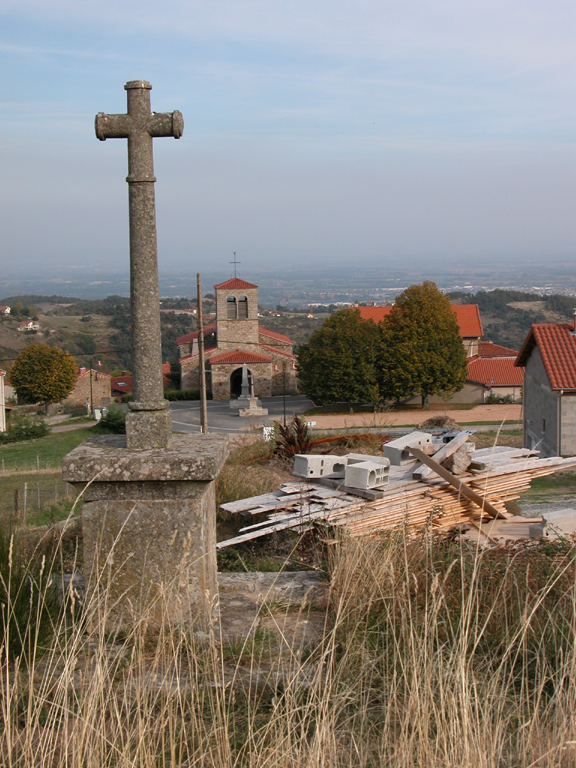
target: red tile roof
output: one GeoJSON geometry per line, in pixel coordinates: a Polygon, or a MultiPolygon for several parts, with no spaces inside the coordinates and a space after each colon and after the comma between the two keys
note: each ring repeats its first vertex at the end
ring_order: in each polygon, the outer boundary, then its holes
{"type": "Polygon", "coordinates": [[[286,336],[267,329],[259,326],[259,334],[275,339],[282,342],[286,344],[293,345],[294,343],[290,338],[286,336]]]}
{"type": "Polygon", "coordinates": [[[210,358],[210,364],[219,364],[270,363],[272,358],[261,355],[241,350],[233,350],[210,358]]]}
{"type": "Polygon", "coordinates": [[[223,289],[237,290],[238,289],[250,289],[257,288],[258,286],[238,278],[233,278],[222,283],[213,286],[216,290],[223,289]]]}
{"type": "Polygon", "coordinates": [[[123,375],[125,376],[111,377],[111,390],[114,392],[119,392],[125,394],[132,394],[132,375],[123,375]]]}
{"type": "Polygon", "coordinates": [[[479,347],[479,356],[484,358],[489,357],[508,357],[512,356],[515,357],[518,355],[518,351],[500,345],[490,341],[481,341],[479,347]]]}
{"type": "Polygon", "coordinates": [[[474,357],[468,363],[467,380],[482,383],[488,387],[493,386],[516,386],[521,387],[523,384],[523,372],[521,368],[515,366],[515,357],[490,358],[474,357]]]}
{"type": "Polygon", "coordinates": [[[576,337],[573,324],[533,324],[529,333],[516,360],[516,365],[525,366],[532,350],[536,345],[539,351],[552,389],[576,390],[576,337]]]}
{"type": "Polygon", "coordinates": [[[295,355],[286,351],[281,348],[277,347],[272,347],[264,345],[260,345],[262,350],[263,349],[273,353],[278,354],[293,359],[297,359],[295,355]]]}
{"type": "MultiPolygon", "coordinates": [[[[452,309],[456,315],[460,331],[461,337],[472,337],[477,338],[482,336],[483,332],[478,305],[474,304],[464,305],[460,305],[452,304],[452,309]]],[[[392,310],[393,306],[374,306],[370,307],[358,307],[363,319],[371,319],[377,323],[383,320],[392,310]]]]}
{"type": "MultiPolygon", "coordinates": [[[[176,344],[179,345],[189,343],[198,338],[199,331],[198,330],[176,338],[176,344]]],[[[204,332],[205,336],[210,335],[216,330],[216,323],[211,323],[204,326],[204,332]]]]}

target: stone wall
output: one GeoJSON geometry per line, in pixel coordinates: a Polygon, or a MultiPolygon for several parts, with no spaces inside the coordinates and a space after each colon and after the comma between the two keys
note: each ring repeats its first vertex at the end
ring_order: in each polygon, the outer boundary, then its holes
{"type": "Polygon", "coordinates": [[[561,398],[561,452],[562,456],[572,456],[576,455],[576,394],[572,393],[568,394],[564,393],[561,398]]]}
{"type": "Polygon", "coordinates": [[[294,367],[296,360],[281,354],[274,353],[267,349],[262,352],[272,358],[272,380],[271,387],[272,395],[279,395],[283,393],[284,389],[284,375],[283,366],[285,363],[286,369],[286,392],[294,392],[298,390],[298,381],[294,367]]]}
{"type": "MultiPolygon", "coordinates": [[[[64,401],[64,405],[77,406],[81,406],[90,405],[90,373],[86,372],[78,378],[74,389],[64,401]]],[[[94,407],[102,407],[102,398],[111,398],[111,377],[107,374],[92,370],[92,400],[94,407]]]]}
{"type": "Polygon", "coordinates": [[[547,375],[538,348],[534,347],[527,361],[523,394],[524,406],[524,446],[530,448],[537,447],[541,452],[541,457],[558,456],[558,394],[551,390],[547,375]]]}
{"type": "Polygon", "coordinates": [[[182,390],[199,389],[200,385],[199,378],[199,360],[198,355],[192,358],[186,359],[180,361],[181,373],[181,380],[180,387],[182,390]]]}
{"type": "MultiPolygon", "coordinates": [[[[232,364],[224,364],[211,366],[212,373],[211,378],[213,400],[225,400],[230,399],[230,377],[237,370],[242,368],[242,365],[232,364]]],[[[248,367],[250,374],[251,372],[254,385],[254,392],[257,397],[270,397],[272,394],[271,380],[272,378],[272,363],[251,363],[248,367]]]]}

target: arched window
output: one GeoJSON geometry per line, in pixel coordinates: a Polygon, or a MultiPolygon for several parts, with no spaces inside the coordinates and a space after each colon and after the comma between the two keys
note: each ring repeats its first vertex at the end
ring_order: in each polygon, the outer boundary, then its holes
{"type": "Polygon", "coordinates": [[[233,296],[229,296],[227,299],[227,319],[231,320],[236,319],[237,315],[237,311],[236,298],[233,296]]]}
{"type": "Polygon", "coordinates": [[[239,297],[238,302],[238,319],[248,319],[248,298],[244,295],[239,297]]]}

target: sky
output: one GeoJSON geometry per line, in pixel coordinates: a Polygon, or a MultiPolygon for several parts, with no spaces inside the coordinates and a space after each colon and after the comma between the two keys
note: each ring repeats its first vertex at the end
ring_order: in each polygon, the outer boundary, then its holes
{"type": "Polygon", "coordinates": [[[571,0],[481,0],[314,0],[174,0],[168,4],[144,0],[4,0],[0,6],[0,275],[75,271],[90,278],[111,270],[128,270],[128,226],[125,140],[97,141],[92,123],[97,112],[121,113],[126,109],[125,81],[144,78],[152,83],[152,109],[183,112],[185,127],[181,140],[162,138],[154,141],[160,273],[208,269],[228,274],[234,250],[248,279],[251,269],[318,268],[419,263],[423,268],[449,264],[576,263],[576,4],[571,0]]]}

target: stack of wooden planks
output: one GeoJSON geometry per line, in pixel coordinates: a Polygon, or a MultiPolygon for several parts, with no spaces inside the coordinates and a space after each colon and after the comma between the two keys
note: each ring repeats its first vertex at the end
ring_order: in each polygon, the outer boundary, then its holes
{"type": "MultiPolygon", "coordinates": [[[[482,531],[481,535],[490,539],[488,524],[497,515],[500,519],[490,524],[495,532],[509,521],[518,525],[524,524],[507,512],[505,504],[518,499],[530,486],[533,479],[576,466],[576,458],[539,458],[531,450],[496,447],[474,451],[471,455],[472,461],[467,470],[456,478],[444,470],[443,474],[453,479],[446,479],[432,469],[434,461],[422,455],[429,471],[421,464],[390,467],[390,484],[379,492],[379,498],[369,501],[341,488],[328,488],[315,481],[285,483],[277,492],[221,505],[222,510],[248,517],[266,514],[266,519],[246,526],[240,530],[240,536],[217,543],[219,549],[290,528],[304,528],[314,522],[321,522],[335,526],[344,526],[353,536],[369,535],[404,525],[413,530],[429,525],[436,529],[448,529],[465,523],[482,531]],[[473,492],[474,501],[466,497],[460,484],[466,485],[473,492]]],[[[513,537],[515,533],[511,524],[509,534],[513,537]]]]}

